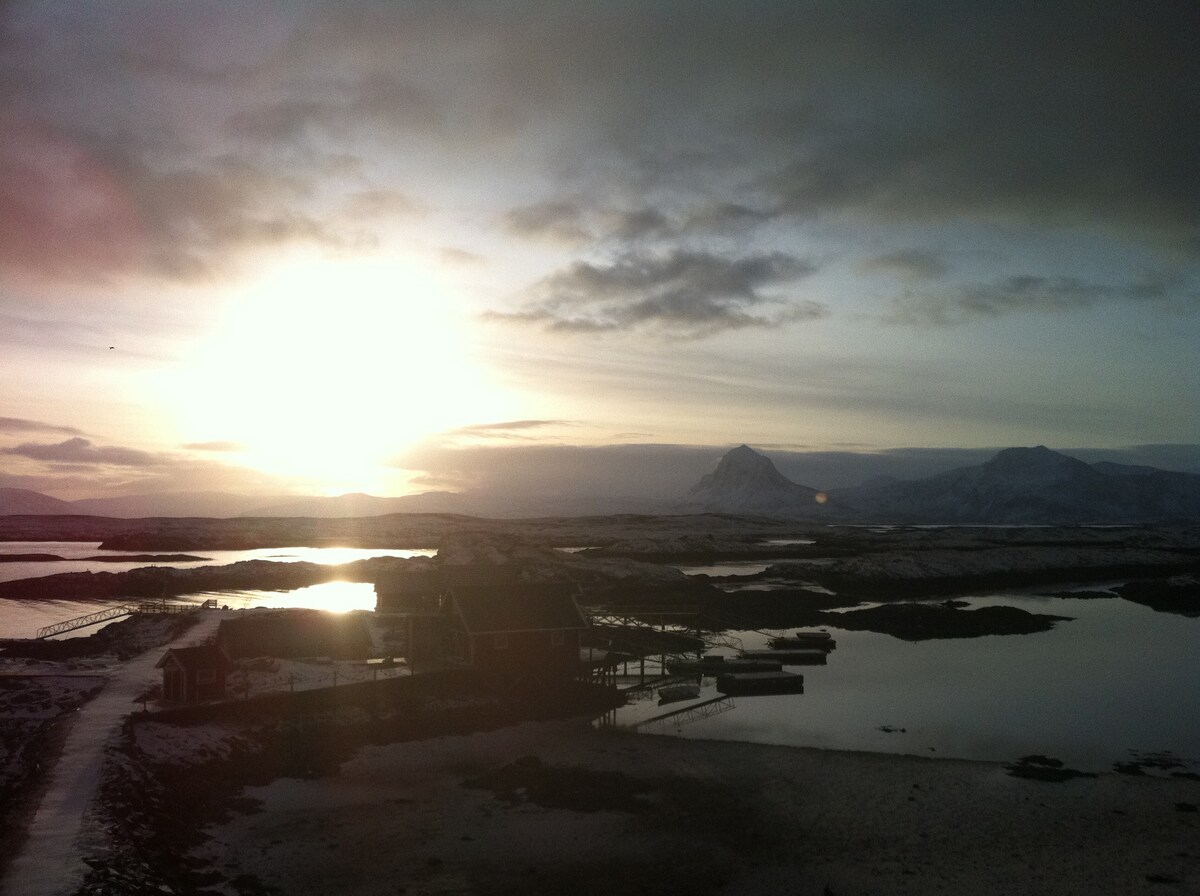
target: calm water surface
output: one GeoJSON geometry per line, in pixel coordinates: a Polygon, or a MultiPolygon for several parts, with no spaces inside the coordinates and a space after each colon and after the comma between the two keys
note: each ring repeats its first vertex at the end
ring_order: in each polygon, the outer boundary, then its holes
{"type": "MultiPolygon", "coordinates": [[[[206,560],[168,563],[86,561],[82,558],[99,554],[118,555],[122,552],[100,550],[98,543],[62,542],[0,542],[0,554],[51,553],[68,559],[61,561],[25,563],[0,563],[0,582],[67,572],[115,572],[153,565],[180,568],[228,564],[245,560],[259,559],[280,562],[308,562],[335,565],[381,556],[409,557],[435,555],[435,550],[408,550],[292,547],[233,551],[189,552],[206,560]]],[[[375,594],[370,583],[329,582],[288,592],[266,591],[246,591],[191,595],[175,598],[182,602],[201,602],[209,597],[235,608],[258,606],[281,607],[306,607],[339,611],[374,608],[375,594]]],[[[75,601],[0,601],[0,637],[16,638],[35,637],[38,628],[112,607],[113,602],[75,601]]],[[[61,637],[85,637],[95,632],[98,626],[67,633],[61,637]]]]}
{"type": "MultiPolygon", "coordinates": [[[[733,698],[713,717],[689,722],[678,718],[641,726],[640,731],[676,736],[1001,761],[1035,753],[1058,757],[1072,767],[1100,771],[1131,758],[1131,751],[1150,753],[1168,751],[1200,772],[1200,690],[1197,686],[1196,658],[1200,651],[1200,620],[1160,613],[1124,600],[1040,598],[1023,593],[968,597],[972,607],[1000,604],[1074,618],[1049,632],[1027,635],[906,642],[886,635],[829,628],[838,642],[825,667],[795,667],[805,678],[805,694],[733,698]]],[[[227,606],[309,607],[334,610],[373,609],[375,596],[371,584],[332,582],[286,592],[246,591],[194,595],[187,599],[199,602],[210,596],[227,606]]],[[[101,609],[112,604],[63,601],[35,602],[0,602],[0,637],[30,637],[42,626],[101,609]]],[[[291,548],[202,553],[209,565],[249,559],[342,563],[373,556],[433,555],[433,551],[291,548]]],[[[99,552],[96,544],[38,542],[0,544],[5,553],[47,552],[79,558],[99,552]]],[[[659,706],[652,692],[616,713],[616,724],[629,726],[690,704],[659,706]]],[[[83,569],[110,571],[147,565],[71,562],[36,565],[36,575],[83,569]]],[[[759,563],[687,568],[722,575],[751,573],[759,563]]],[[[738,635],[747,649],[766,646],[763,633],[745,632],[738,635]]],[[[704,679],[699,701],[718,696],[713,679],[704,679]]],[[[1,574],[26,564],[0,564],[1,574]]]]}
{"type": "Polygon", "coordinates": [[[97,542],[0,542],[0,555],[51,554],[66,558],[62,561],[0,563],[0,582],[70,572],[119,572],[152,565],[176,568],[191,568],[209,565],[225,565],[239,561],[260,559],[278,562],[309,562],[336,565],[373,557],[390,556],[407,558],[417,556],[434,556],[436,549],[402,550],[331,547],[324,548],[296,547],[222,551],[145,551],[125,552],[100,549],[97,542]],[[114,562],[89,561],[83,558],[96,555],[113,556],[151,553],[184,553],[205,559],[194,561],[148,563],[144,561],[114,562]]]}
{"type": "MultiPolygon", "coordinates": [[[[1200,620],[1156,612],[1124,600],[1042,599],[1025,594],[970,598],[971,605],[1006,604],[1037,612],[1076,617],[1048,632],[1031,635],[907,642],[886,635],[830,629],[838,643],[825,666],[791,668],[805,676],[805,694],[733,698],[731,709],[698,721],[669,720],[640,728],[643,732],[688,737],[988,760],[1011,761],[1033,752],[1056,757],[1077,768],[1103,771],[1131,758],[1130,751],[1169,751],[1200,772],[1200,691],[1197,687],[1196,657],[1200,649],[1200,620]]],[[[617,713],[617,724],[629,725],[689,704],[660,705],[649,696],[617,713]]],[[[713,679],[705,679],[699,701],[718,696],[713,679]]],[[[746,647],[765,646],[759,633],[742,633],[746,647]]]]}

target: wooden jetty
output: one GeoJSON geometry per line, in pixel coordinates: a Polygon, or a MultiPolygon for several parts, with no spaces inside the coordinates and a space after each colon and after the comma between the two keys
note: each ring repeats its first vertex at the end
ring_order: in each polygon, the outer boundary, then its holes
{"type": "Polygon", "coordinates": [[[770,695],[803,693],[803,676],[796,673],[781,671],[771,672],[728,673],[717,676],[717,688],[721,693],[731,695],[770,695]]]}

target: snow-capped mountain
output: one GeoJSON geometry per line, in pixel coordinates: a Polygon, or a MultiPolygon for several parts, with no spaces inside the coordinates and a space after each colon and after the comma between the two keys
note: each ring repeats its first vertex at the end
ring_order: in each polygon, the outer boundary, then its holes
{"type": "Polygon", "coordinates": [[[1199,475],[1106,463],[1092,465],[1041,446],[1004,449],[983,465],[959,468],[926,479],[869,484],[832,493],[848,513],[863,520],[884,522],[1018,524],[1142,523],[1200,519],[1200,479],[1199,475]]]}

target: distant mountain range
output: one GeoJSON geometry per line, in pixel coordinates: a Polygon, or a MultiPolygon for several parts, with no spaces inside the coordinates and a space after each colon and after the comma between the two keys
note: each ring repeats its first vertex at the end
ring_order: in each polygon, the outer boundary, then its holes
{"type": "Polygon", "coordinates": [[[461,496],[449,493],[432,493],[394,498],[379,497],[365,494],[347,494],[333,497],[313,496],[249,496],[215,492],[165,493],[64,501],[26,489],[0,488],[0,515],[87,515],[120,518],[183,517],[229,518],[236,517],[365,517],[401,512],[460,512],[461,496]]]}
{"type": "Polygon", "coordinates": [[[1043,447],[1004,449],[987,462],[916,480],[877,480],[857,487],[832,490],[826,495],[792,482],[778,472],[769,459],[743,445],[727,453],[714,473],[704,477],[687,496],[696,509],[849,522],[936,524],[1112,524],[1200,520],[1200,475],[1103,462],[1092,465],[1043,447]]]}
{"type": "Polygon", "coordinates": [[[395,498],[356,494],[333,497],[251,497],[218,493],[165,494],[65,501],[24,489],[0,488],[0,515],[52,515],[79,514],[120,518],[171,517],[366,517],[394,513],[449,513],[499,517],[532,516],[578,516],[587,514],[721,512],[827,522],[921,524],[1107,524],[1200,521],[1200,475],[1106,462],[1090,464],[1043,447],[1004,449],[986,462],[918,479],[876,479],[856,487],[824,491],[788,480],[769,458],[744,444],[731,450],[679,500],[671,502],[600,495],[588,497],[529,494],[518,498],[469,494],[431,493],[395,498]]]}

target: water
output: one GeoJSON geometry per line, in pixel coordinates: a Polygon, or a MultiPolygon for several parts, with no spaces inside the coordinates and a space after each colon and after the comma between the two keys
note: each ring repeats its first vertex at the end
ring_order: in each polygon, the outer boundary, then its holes
{"type": "MultiPolygon", "coordinates": [[[[826,666],[792,668],[805,676],[805,694],[733,698],[734,709],[682,726],[669,722],[642,729],[675,736],[1000,761],[1036,753],[1056,757],[1076,768],[1100,772],[1131,758],[1131,752],[1171,752],[1200,773],[1200,689],[1196,689],[1195,658],[1200,647],[1200,620],[1165,614],[1122,600],[1057,599],[1008,594],[968,599],[970,605],[1006,604],[1037,612],[1076,617],[1048,632],[1030,635],[906,642],[886,635],[829,628],[838,642],[826,666]]],[[[617,712],[617,724],[631,724],[688,704],[661,707],[649,697],[617,712]]],[[[712,679],[705,679],[699,701],[718,696],[712,679]]],[[[762,646],[762,635],[743,633],[746,648],[762,646]]]]}
{"type": "Polygon", "coordinates": [[[704,575],[712,577],[739,576],[752,576],[766,571],[772,565],[759,561],[725,561],[709,565],[691,566],[681,566],[677,567],[680,571],[689,576],[704,575]]]}
{"type": "Polygon", "coordinates": [[[288,591],[274,591],[252,590],[201,593],[193,597],[197,602],[213,597],[219,605],[237,609],[256,607],[279,608],[300,608],[344,612],[355,610],[374,610],[376,599],[373,583],[343,582],[327,582],[288,591]]]}
{"type": "MultiPolygon", "coordinates": [[[[204,551],[191,554],[207,558],[202,561],[148,563],[144,561],[126,563],[87,561],[82,558],[98,554],[118,556],[121,552],[100,550],[98,543],[62,542],[0,542],[0,554],[51,553],[68,559],[63,561],[0,563],[0,581],[43,576],[64,572],[117,572],[151,565],[184,568],[225,564],[256,559],[284,562],[307,562],[338,565],[372,557],[389,556],[405,558],[434,555],[436,550],[412,550],[290,547],[232,551],[204,551]]],[[[201,602],[210,596],[234,608],[259,607],[307,607],[340,611],[374,608],[375,594],[371,583],[328,582],[288,592],[268,591],[244,591],[183,596],[172,599],[181,602],[201,602]]],[[[43,627],[112,607],[113,601],[0,601],[0,638],[31,638],[43,627]]],[[[102,626],[92,626],[59,637],[87,637],[102,626]]]]}
{"type": "Polygon", "coordinates": [[[389,556],[407,558],[418,556],[434,556],[435,549],[404,550],[333,547],[320,548],[304,547],[270,548],[246,550],[167,552],[126,552],[101,550],[97,542],[0,542],[0,556],[37,553],[57,555],[66,559],[60,561],[0,563],[0,582],[70,572],[119,572],[152,565],[176,568],[191,568],[209,565],[224,565],[247,560],[268,560],[278,562],[308,562],[337,565],[374,557],[389,556]],[[119,556],[123,553],[141,554],[154,553],[184,553],[205,559],[194,561],[154,562],[141,561],[115,562],[89,561],[83,558],[96,555],[119,556]]]}
{"type": "MultiPolygon", "coordinates": [[[[1200,620],[1161,613],[1121,599],[1042,598],[1024,593],[968,597],[971,607],[999,604],[1074,618],[1051,631],[1030,635],[906,642],[886,635],[829,628],[838,642],[826,666],[793,668],[805,676],[804,695],[733,698],[728,711],[689,724],[664,723],[643,729],[675,736],[1001,761],[1035,753],[1058,757],[1074,768],[1102,771],[1138,752],[1169,751],[1200,772],[1200,689],[1196,688],[1195,658],[1200,649],[1200,620]]],[[[210,596],[231,607],[310,607],[335,610],[373,609],[375,592],[369,583],[331,582],[287,592],[253,590],[194,595],[185,599],[201,601],[210,596]]],[[[0,637],[32,637],[39,627],[112,606],[108,603],[58,601],[0,602],[0,637]]],[[[367,557],[431,555],[432,551],[290,548],[203,553],[211,564],[251,559],[340,563],[367,557]]],[[[95,544],[11,543],[0,545],[5,553],[47,552],[80,558],[99,551],[95,544]]],[[[628,725],[690,704],[662,706],[650,695],[617,713],[617,724],[628,725]]],[[[757,564],[721,564],[716,574],[749,574],[757,564]]],[[[36,564],[36,576],[66,570],[69,563],[36,564]]],[[[740,633],[746,648],[765,647],[763,634],[740,633]]],[[[700,701],[718,696],[712,679],[705,679],[700,701]]],[[[92,563],[85,567],[113,571],[126,565],[92,563]]]]}

